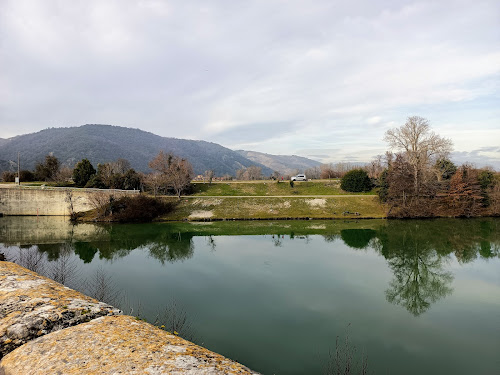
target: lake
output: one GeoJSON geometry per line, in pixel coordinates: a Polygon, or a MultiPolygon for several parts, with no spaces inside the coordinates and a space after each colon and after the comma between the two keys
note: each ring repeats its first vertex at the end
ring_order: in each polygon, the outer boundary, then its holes
{"type": "Polygon", "coordinates": [[[130,224],[97,225],[87,224],[72,225],[62,217],[0,217],[0,249],[8,258],[84,292],[116,305],[128,313],[177,331],[181,335],[264,374],[317,374],[334,373],[336,352],[359,368],[365,363],[370,374],[500,374],[500,219],[477,219],[320,221],[272,221],[130,224]]]}

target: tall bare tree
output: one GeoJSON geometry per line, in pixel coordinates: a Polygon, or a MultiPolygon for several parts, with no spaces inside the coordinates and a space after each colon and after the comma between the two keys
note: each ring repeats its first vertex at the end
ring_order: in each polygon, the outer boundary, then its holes
{"type": "Polygon", "coordinates": [[[163,178],[167,188],[173,189],[179,198],[183,190],[190,184],[193,177],[193,169],[191,164],[185,159],[183,159],[170,153],[165,153],[161,150],[156,157],[149,162],[149,167],[158,172],[163,178]]]}
{"type": "Polygon", "coordinates": [[[424,176],[436,158],[443,158],[447,156],[452,149],[452,140],[444,138],[431,131],[428,120],[418,116],[413,116],[408,118],[406,123],[401,127],[388,130],[385,134],[384,140],[388,143],[391,148],[404,152],[406,158],[412,167],[414,176],[414,189],[417,196],[419,195],[420,187],[424,176]]]}

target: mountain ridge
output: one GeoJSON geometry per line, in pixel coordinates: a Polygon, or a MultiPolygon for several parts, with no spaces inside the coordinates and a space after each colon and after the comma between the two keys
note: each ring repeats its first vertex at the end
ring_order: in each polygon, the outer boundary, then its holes
{"type": "Polygon", "coordinates": [[[309,168],[319,167],[321,163],[317,161],[296,155],[276,155],[253,151],[241,150],[235,150],[241,155],[254,162],[262,164],[268,167],[274,171],[277,171],[284,175],[289,175],[303,172],[309,168]]]}
{"type": "Polygon", "coordinates": [[[230,149],[215,143],[206,141],[164,137],[143,130],[112,125],[86,124],[75,127],[48,128],[35,133],[20,135],[0,141],[0,168],[9,165],[9,160],[15,160],[19,151],[21,155],[21,169],[34,169],[36,163],[43,161],[46,155],[52,153],[59,159],[62,164],[73,166],[83,158],[87,158],[95,167],[99,163],[109,162],[121,158],[127,159],[134,169],[145,172],[149,171],[148,163],[161,151],[171,152],[190,161],[196,174],[202,174],[206,170],[212,169],[218,175],[230,174],[235,175],[236,170],[254,165],[261,167],[263,175],[270,175],[273,171],[265,166],[251,161],[230,149]]]}

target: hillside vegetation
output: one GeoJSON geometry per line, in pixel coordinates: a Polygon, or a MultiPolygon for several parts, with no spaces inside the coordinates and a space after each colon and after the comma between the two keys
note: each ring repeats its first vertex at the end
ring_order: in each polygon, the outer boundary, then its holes
{"type": "Polygon", "coordinates": [[[283,175],[292,175],[297,173],[297,171],[302,172],[310,168],[319,167],[321,163],[311,159],[294,155],[275,155],[253,151],[237,150],[239,154],[252,161],[266,166],[275,171],[277,171],[283,175]]]}
{"type": "Polygon", "coordinates": [[[86,158],[95,166],[99,163],[103,163],[113,161],[119,158],[127,159],[135,170],[145,172],[149,171],[148,163],[162,150],[186,159],[192,164],[195,174],[201,174],[208,170],[214,170],[215,174],[219,176],[226,174],[234,175],[238,169],[255,165],[261,167],[264,175],[271,175],[273,170],[249,160],[232,150],[211,142],[162,137],[142,130],[108,125],[95,125],[91,124],[77,127],[45,129],[39,132],[14,137],[0,142],[0,165],[5,171],[9,166],[8,160],[14,161],[17,167],[17,155],[20,151],[21,169],[33,170],[37,162],[43,161],[47,154],[53,153],[63,165],[73,166],[79,161],[86,158]]]}

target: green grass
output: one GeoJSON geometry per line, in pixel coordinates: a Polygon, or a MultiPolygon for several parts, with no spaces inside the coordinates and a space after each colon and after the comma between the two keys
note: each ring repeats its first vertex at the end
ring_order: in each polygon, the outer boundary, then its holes
{"type": "Polygon", "coordinates": [[[316,195],[376,195],[373,190],[366,193],[352,193],[344,191],[340,188],[340,180],[324,180],[300,182],[295,182],[293,189],[288,181],[279,182],[270,180],[269,181],[249,182],[219,182],[210,184],[197,182],[193,184],[195,196],[263,196],[316,195]]]}

